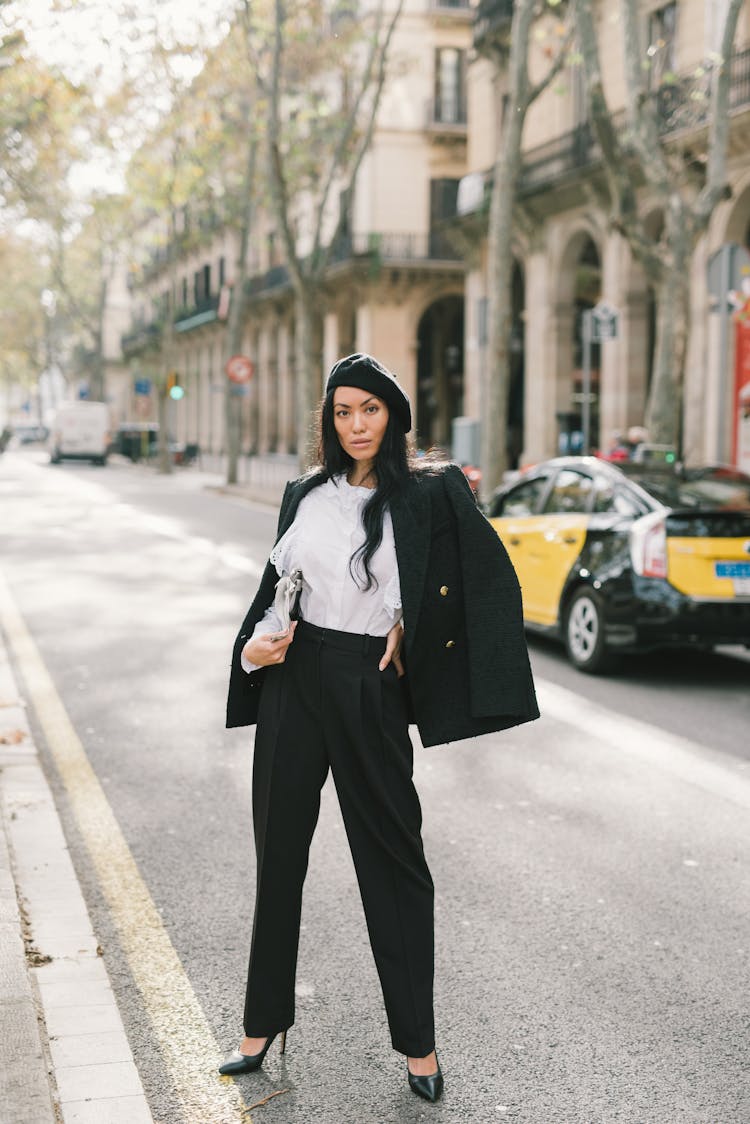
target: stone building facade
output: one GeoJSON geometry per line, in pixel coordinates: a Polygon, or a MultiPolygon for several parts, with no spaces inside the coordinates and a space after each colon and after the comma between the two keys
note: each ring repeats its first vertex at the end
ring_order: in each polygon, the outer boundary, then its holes
{"type": "MultiPolygon", "coordinates": [[[[569,446],[580,433],[582,384],[581,312],[602,300],[619,311],[619,337],[593,349],[593,446],[605,447],[615,432],[643,422],[655,332],[653,295],[623,236],[611,230],[594,184],[602,171],[590,124],[580,74],[571,69],[532,105],[526,124],[515,243],[514,326],[514,384],[511,388],[509,450],[522,463],[534,462],[569,446]]],[[[731,67],[729,175],[731,198],[717,208],[693,258],[691,278],[691,328],[684,395],[683,450],[689,461],[731,461],[733,356],[731,324],[725,353],[720,346],[720,320],[708,286],[708,263],[721,246],[731,242],[750,251],[750,4],[746,4],[739,23],[731,67]]],[[[659,74],[673,73],[664,102],[663,131],[700,161],[705,155],[706,131],[694,98],[706,82],[707,64],[716,48],[721,4],[711,0],[646,0],[642,8],[643,39],[656,88],[659,74]]],[[[468,178],[459,203],[460,221],[474,239],[466,275],[466,394],[470,412],[479,417],[487,340],[483,320],[487,297],[486,224],[486,179],[494,162],[497,106],[502,106],[503,80],[488,61],[478,58],[469,73],[468,178]]],[[[625,95],[619,0],[603,0],[598,9],[601,66],[610,110],[623,110],[625,95]]],[[[507,32],[512,14],[512,0],[479,0],[474,42],[507,32]]],[[[532,52],[531,73],[541,74],[550,36],[540,35],[532,52]]],[[[640,206],[656,238],[662,217],[644,190],[640,206]]]]}
{"type": "MultiPolygon", "coordinates": [[[[513,0],[407,0],[393,43],[391,69],[370,148],[361,168],[344,231],[326,278],[321,376],[336,358],[354,350],[371,350],[398,373],[414,401],[418,445],[450,447],[453,420],[461,415],[491,425],[483,413],[482,386],[487,373],[487,179],[494,161],[505,78],[474,50],[483,38],[509,26],[513,0]]],[[[601,175],[580,77],[571,70],[534,104],[527,119],[516,237],[508,447],[513,465],[534,462],[574,443],[581,412],[581,312],[602,299],[619,310],[619,337],[594,350],[593,445],[605,446],[614,432],[643,422],[654,336],[654,298],[623,237],[611,230],[592,180],[601,175]]],[[[732,75],[729,177],[733,196],[717,209],[693,259],[691,281],[692,325],[687,365],[683,425],[685,454],[693,462],[731,460],[733,336],[725,348],[707,280],[708,262],[728,242],[750,249],[750,4],[748,0],[738,30],[732,75]]],[[[186,394],[170,406],[173,437],[218,454],[224,447],[226,321],[221,317],[237,251],[234,235],[207,216],[184,216],[175,251],[175,367],[186,394]]],[[[291,458],[298,448],[300,420],[295,416],[295,322],[291,287],[270,216],[258,215],[249,253],[248,307],[242,350],[255,364],[255,376],[241,398],[243,452],[291,458]]],[[[643,17],[645,39],[657,44],[655,65],[681,76],[675,91],[689,100],[692,82],[715,48],[720,0],[645,0],[643,17]]],[[[149,405],[131,391],[161,362],[157,330],[169,259],[162,239],[131,284],[133,323],[121,342],[131,374],[130,417],[147,417],[149,405]]],[[[602,63],[612,108],[625,103],[617,0],[602,0],[599,11],[602,63]]],[[[706,129],[676,119],[664,129],[688,131],[698,160],[706,129]]],[[[643,211],[657,236],[661,216],[644,193],[643,211]]],[[[537,38],[532,69],[545,65],[545,39],[537,38]]]]}

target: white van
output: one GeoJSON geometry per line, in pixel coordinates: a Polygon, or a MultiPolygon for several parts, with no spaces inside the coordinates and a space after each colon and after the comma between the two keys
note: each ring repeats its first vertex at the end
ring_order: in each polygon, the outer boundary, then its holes
{"type": "Polygon", "coordinates": [[[105,465],[111,442],[111,434],[109,408],[105,403],[82,400],[63,404],[58,408],[50,429],[49,443],[50,459],[52,463],[57,464],[63,459],[85,459],[101,465],[105,465]]]}

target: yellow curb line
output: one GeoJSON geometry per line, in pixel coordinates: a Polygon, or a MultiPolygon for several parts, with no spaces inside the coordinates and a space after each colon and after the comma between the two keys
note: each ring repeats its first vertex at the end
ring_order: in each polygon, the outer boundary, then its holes
{"type": "Polygon", "coordinates": [[[128,965],[154,1029],[167,1069],[184,1109],[186,1124],[236,1124],[250,1119],[235,1083],[216,1075],[219,1048],[106,797],[39,652],[4,579],[0,573],[0,622],[10,643],[53,758],[70,799],[72,809],[118,932],[128,965]]]}

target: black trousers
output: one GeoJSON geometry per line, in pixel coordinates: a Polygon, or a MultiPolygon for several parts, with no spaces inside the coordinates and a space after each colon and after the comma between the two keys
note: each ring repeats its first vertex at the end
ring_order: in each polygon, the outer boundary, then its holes
{"type": "Polygon", "coordinates": [[[244,1018],[245,1034],[257,1038],[289,1027],[294,1021],[294,990],[303,887],[310,845],[319,814],[320,790],[331,769],[355,866],[373,952],[381,984],[394,1048],[408,1056],[423,1057],[434,1049],[432,985],[434,958],[433,886],[421,843],[421,808],[412,780],[412,750],[402,689],[393,663],[382,673],[377,667],[385,648],[385,639],[327,630],[300,621],[284,664],[268,668],[262,691],[255,743],[253,782],[253,807],[257,862],[257,889],[244,1018]]]}

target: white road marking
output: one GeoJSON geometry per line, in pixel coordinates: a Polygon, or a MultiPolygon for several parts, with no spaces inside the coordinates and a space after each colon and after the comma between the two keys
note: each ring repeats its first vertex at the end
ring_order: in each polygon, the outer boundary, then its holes
{"type": "Polygon", "coordinates": [[[719,760],[716,751],[647,723],[610,710],[552,682],[537,678],[535,679],[541,714],[575,727],[602,745],[602,749],[615,749],[620,753],[638,759],[651,768],[656,768],[720,798],[750,809],[750,763],[726,757],[719,760]]]}
{"type": "Polygon", "coordinates": [[[184,1120],[190,1124],[235,1124],[250,1121],[238,1090],[231,1080],[219,1078],[216,1068],[222,1053],[213,1035],[155,905],[61,699],[5,581],[0,574],[0,621],[12,648],[54,760],[68,794],[75,817],[118,932],[134,980],[140,992],[171,1079],[184,1108],[184,1120]]]}

